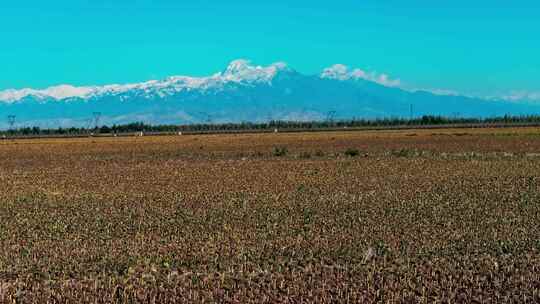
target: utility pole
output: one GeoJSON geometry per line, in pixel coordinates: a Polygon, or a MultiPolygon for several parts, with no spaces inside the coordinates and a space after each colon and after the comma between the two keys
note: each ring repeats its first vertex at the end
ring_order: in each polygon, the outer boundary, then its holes
{"type": "Polygon", "coordinates": [[[411,122],[413,119],[414,114],[413,109],[413,105],[411,102],[410,107],[410,114],[409,121],[411,122]]]}

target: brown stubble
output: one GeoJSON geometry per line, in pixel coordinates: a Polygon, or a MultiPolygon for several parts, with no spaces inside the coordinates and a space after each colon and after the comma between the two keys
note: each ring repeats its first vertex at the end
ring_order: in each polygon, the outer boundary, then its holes
{"type": "Polygon", "coordinates": [[[0,301],[39,302],[232,302],[404,302],[433,301],[466,302],[539,302],[539,215],[540,157],[533,153],[540,152],[538,129],[436,130],[245,135],[230,135],[6,141],[0,142],[0,181],[4,188],[0,195],[0,301]],[[346,157],[343,152],[351,147],[361,152],[355,157],[346,157]],[[274,156],[273,147],[287,147],[286,155],[274,156]]]}

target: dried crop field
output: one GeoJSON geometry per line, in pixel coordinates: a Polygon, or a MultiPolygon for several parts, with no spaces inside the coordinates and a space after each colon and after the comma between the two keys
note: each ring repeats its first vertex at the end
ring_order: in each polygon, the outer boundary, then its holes
{"type": "Polygon", "coordinates": [[[465,129],[311,133],[67,139],[0,141],[0,303],[159,303],[192,302],[261,303],[382,302],[386,303],[449,302],[501,303],[506,302],[540,303],[540,128],[511,129],[465,129]]]}

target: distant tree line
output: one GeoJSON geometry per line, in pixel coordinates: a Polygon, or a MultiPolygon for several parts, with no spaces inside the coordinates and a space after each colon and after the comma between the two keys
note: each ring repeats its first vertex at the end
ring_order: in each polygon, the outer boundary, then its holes
{"type": "Polygon", "coordinates": [[[11,136],[79,136],[101,134],[117,134],[139,132],[154,132],[158,133],[173,132],[197,132],[220,131],[239,131],[288,130],[302,129],[309,130],[336,128],[385,127],[414,126],[479,124],[540,124],[540,115],[518,116],[506,116],[487,118],[453,118],[442,116],[425,115],[421,117],[410,119],[398,118],[364,119],[313,121],[304,122],[300,121],[273,121],[262,123],[252,123],[248,122],[236,123],[211,123],[176,125],[153,125],[140,122],[118,125],[106,126],[106,125],[95,128],[79,128],[75,127],[67,128],[50,128],[44,129],[37,127],[23,127],[0,131],[0,136],[4,137],[11,136]]]}

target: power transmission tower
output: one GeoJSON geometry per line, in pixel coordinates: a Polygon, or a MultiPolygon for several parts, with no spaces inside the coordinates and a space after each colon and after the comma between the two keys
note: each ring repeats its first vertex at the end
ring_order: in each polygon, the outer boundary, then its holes
{"type": "Polygon", "coordinates": [[[333,111],[328,111],[326,117],[326,121],[331,124],[333,124],[336,114],[336,111],[332,110],[333,111]]]}
{"type": "Polygon", "coordinates": [[[95,129],[97,130],[99,126],[99,122],[101,117],[101,112],[93,112],[93,120],[95,129]]]}
{"type": "Polygon", "coordinates": [[[9,126],[9,130],[13,131],[14,130],[14,126],[16,121],[16,116],[14,115],[8,115],[7,120],[9,126]]]}
{"type": "Polygon", "coordinates": [[[93,120],[92,118],[85,119],[85,125],[84,125],[88,131],[89,130],[92,128],[92,124],[93,120]]]}
{"type": "Polygon", "coordinates": [[[268,113],[266,124],[266,128],[268,128],[268,130],[271,126],[273,122],[273,117],[271,112],[269,115],[268,113]]]}

